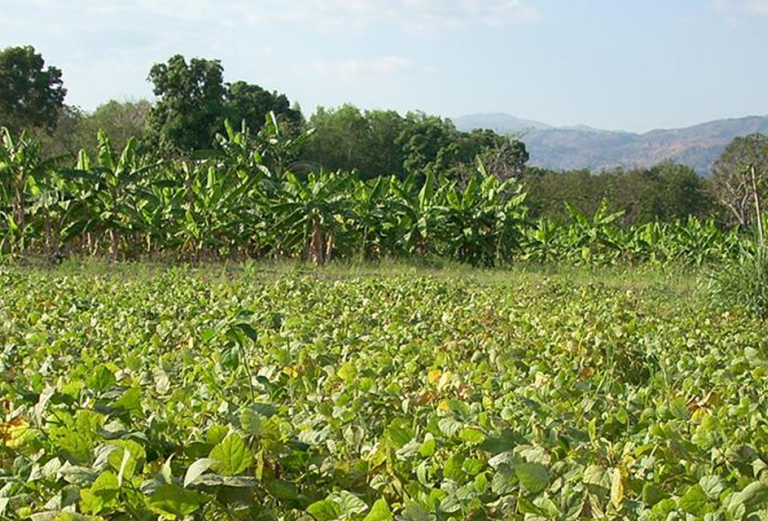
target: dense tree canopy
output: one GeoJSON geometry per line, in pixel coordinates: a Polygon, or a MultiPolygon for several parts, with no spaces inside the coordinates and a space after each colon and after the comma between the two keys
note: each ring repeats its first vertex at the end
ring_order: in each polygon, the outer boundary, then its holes
{"type": "Polygon", "coordinates": [[[308,122],[316,131],[305,148],[306,159],[311,163],[329,170],[358,170],[364,178],[391,174],[403,178],[410,173],[422,173],[427,170],[444,171],[452,178],[463,178],[474,170],[475,158],[480,156],[489,171],[502,179],[521,176],[528,157],[524,144],[518,140],[499,135],[489,130],[479,130],[467,133],[458,131],[450,120],[421,113],[409,113],[403,116],[394,111],[362,111],[353,105],[344,105],[336,109],[319,108],[308,122]]]}
{"type": "Polygon", "coordinates": [[[565,222],[570,218],[565,203],[570,203],[584,213],[591,215],[597,212],[604,200],[610,212],[622,212],[623,222],[627,224],[640,224],[657,220],[672,221],[690,216],[703,217],[714,214],[715,206],[709,193],[707,181],[699,176],[689,167],[672,163],[664,163],[648,169],[616,170],[597,173],[586,170],[562,172],[533,168],[527,170],[525,178],[534,215],[546,217],[557,222],[565,222]]]}
{"type": "Polygon", "coordinates": [[[97,135],[100,129],[104,131],[111,137],[112,144],[117,148],[122,149],[132,137],[145,149],[154,149],[154,144],[146,141],[148,115],[152,105],[149,101],[141,99],[122,101],[112,100],[100,105],[91,113],[69,105],[64,105],[59,112],[57,127],[53,132],[43,134],[38,136],[42,143],[42,153],[44,157],[68,156],[72,158],[82,149],[94,154],[97,147],[97,135]]]}
{"type": "Polygon", "coordinates": [[[226,94],[226,109],[228,119],[238,125],[244,120],[252,132],[258,132],[262,127],[268,114],[272,112],[279,118],[291,126],[298,127],[303,123],[303,118],[300,110],[292,107],[287,97],[283,94],[268,91],[258,85],[252,84],[242,81],[238,81],[228,86],[226,94]]]}
{"type": "Polygon", "coordinates": [[[149,124],[153,135],[162,147],[184,151],[195,150],[210,147],[214,136],[222,128],[225,117],[225,102],[226,88],[223,78],[223,68],[220,61],[194,58],[187,62],[183,56],[175,55],[166,63],[155,64],[151,69],[148,78],[153,84],[153,92],[159,98],[149,115],[149,124]]]}
{"type": "Polygon", "coordinates": [[[206,149],[212,147],[216,134],[223,131],[225,119],[238,126],[243,120],[254,133],[264,125],[267,114],[273,113],[288,126],[299,127],[303,120],[300,110],[294,109],[285,95],[268,91],[257,85],[239,81],[230,85],[224,82],[224,70],[219,60],[192,58],[188,63],[182,55],[175,55],[168,62],[154,65],[150,71],[148,80],[153,83],[153,92],[159,98],[149,114],[149,129],[161,148],[183,151],[206,149]]]}
{"type": "Polygon", "coordinates": [[[63,85],[61,70],[53,66],[46,67],[43,57],[31,46],[10,47],[0,51],[0,125],[19,132],[22,128],[43,128],[51,131],[55,126],[67,92],[63,85]]]}

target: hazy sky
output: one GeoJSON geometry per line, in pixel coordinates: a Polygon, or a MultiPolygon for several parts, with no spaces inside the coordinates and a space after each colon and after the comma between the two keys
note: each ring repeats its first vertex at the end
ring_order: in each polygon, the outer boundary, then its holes
{"type": "Polygon", "coordinates": [[[0,46],[31,44],[63,72],[69,102],[89,110],[111,98],[152,97],[146,78],[150,66],[175,54],[221,59],[227,81],[244,80],[284,92],[309,114],[318,105],[335,106],[348,101],[364,108],[418,109],[447,116],[481,112],[502,112],[555,124],[587,124],[596,127],[639,131],[660,127],[679,127],[713,119],[768,114],[768,0],[184,0],[0,0],[0,46]]]}

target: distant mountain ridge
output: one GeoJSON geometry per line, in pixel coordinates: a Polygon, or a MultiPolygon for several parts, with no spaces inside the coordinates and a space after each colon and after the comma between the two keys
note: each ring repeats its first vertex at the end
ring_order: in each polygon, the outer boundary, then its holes
{"type": "Polygon", "coordinates": [[[659,129],[639,134],[630,132],[600,130],[583,126],[555,127],[539,122],[518,118],[504,114],[479,114],[454,118],[454,123],[459,130],[467,131],[479,128],[488,128],[500,133],[521,133],[531,156],[529,164],[559,170],[587,168],[600,170],[618,167],[647,167],[669,160],[688,165],[703,175],[708,175],[713,163],[733,138],[757,132],[768,133],[768,116],[751,116],[739,118],[717,120],[679,129],[659,129]]]}
{"type": "Polygon", "coordinates": [[[452,119],[458,130],[489,129],[501,133],[517,132],[529,130],[542,130],[554,128],[552,126],[538,121],[520,118],[503,113],[488,113],[484,114],[475,114],[462,116],[452,119]]]}

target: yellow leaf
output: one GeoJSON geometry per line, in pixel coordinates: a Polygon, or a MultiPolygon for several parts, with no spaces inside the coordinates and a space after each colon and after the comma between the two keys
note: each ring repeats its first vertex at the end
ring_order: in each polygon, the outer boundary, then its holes
{"type": "Polygon", "coordinates": [[[623,502],[624,496],[624,491],[623,478],[620,469],[613,469],[612,473],[611,492],[611,501],[616,509],[620,510],[623,502]]]}
{"type": "Polygon", "coordinates": [[[435,369],[428,372],[427,380],[429,384],[433,384],[440,380],[442,373],[440,370],[435,369]]]}

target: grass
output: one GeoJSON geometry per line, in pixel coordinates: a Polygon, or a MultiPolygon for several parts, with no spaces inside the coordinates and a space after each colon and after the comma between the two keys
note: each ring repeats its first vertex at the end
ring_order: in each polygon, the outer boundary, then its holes
{"type": "Polygon", "coordinates": [[[578,285],[597,284],[626,289],[664,288],[680,293],[692,294],[699,291],[711,270],[678,266],[655,266],[651,265],[629,266],[581,266],[561,264],[519,264],[504,268],[479,268],[442,259],[415,259],[405,260],[388,258],[373,262],[347,261],[335,261],[322,267],[299,260],[271,259],[240,262],[211,262],[198,264],[142,261],[115,263],[91,257],[70,257],[59,266],[52,266],[42,259],[28,258],[25,263],[8,266],[14,269],[45,273],[56,276],[67,275],[118,276],[145,277],[171,270],[185,270],[210,277],[220,276],[229,278],[244,276],[255,277],[267,280],[289,276],[309,276],[333,279],[394,277],[403,276],[424,276],[473,279],[485,283],[508,283],[523,280],[533,281],[556,278],[567,280],[578,285]]]}

